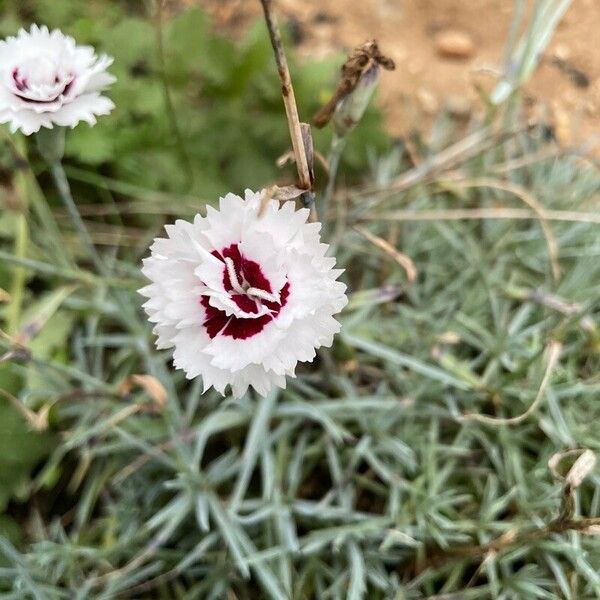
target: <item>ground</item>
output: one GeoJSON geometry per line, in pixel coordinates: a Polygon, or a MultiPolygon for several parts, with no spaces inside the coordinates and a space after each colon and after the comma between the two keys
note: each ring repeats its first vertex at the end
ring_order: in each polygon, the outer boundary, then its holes
{"type": "MultiPolygon", "coordinates": [[[[404,135],[416,126],[427,132],[439,108],[445,105],[464,116],[482,108],[477,89],[491,90],[502,62],[504,47],[514,10],[515,0],[421,0],[414,2],[393,0],[276,0],[275,5],[281,20],[292,24],[298,44],[298,51],[303,56],[320,57],[352,47],[369,38],[376,38],[382,49],[396,61],[397,71],[383,75],[379,100],[390,130],[395,135],[404,135]],[[454,30],[473,44],[466,57],[450,58],[442,56],[436,46],[439,35],[454,30]]],[[[543,113],[553,124],[559,142],[564,145],[578,144],[591,138],[596,149],[600,149],[600,142],[592,139],[598,132],[600,113],[600,53],[591,51],[590,41],[600,29],[600,11],[596,0],[574,0],[562,21],[535,75],[526,88],[528,104],[538,114],[543,113]]],[[[242,30],[248,21],[260,15],[260,3],[256,0],[188,0],[188,4],[200,4],[211,13],[216,27],[234,35],[242,30]]]]}

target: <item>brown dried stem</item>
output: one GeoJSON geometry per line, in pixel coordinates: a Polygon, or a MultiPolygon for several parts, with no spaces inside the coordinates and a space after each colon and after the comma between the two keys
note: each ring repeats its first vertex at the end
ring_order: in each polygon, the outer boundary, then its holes
{"type": "Polygon", "coordinates": [[[526,411],[517,416],[509,418],[502,418],[474,413],[463,414],[460,418],[460,422],[475,421],[489,425],[516,425],[526,420],[530,415],[534,413],[542,401],[549,383],[551,376],[560,356],[562,344],[555,340],[551,340],[548,345],[548,354],[545,372],[533,403],[528,407],[526,411]]]}
{"type": "Polygon", "coordinates": [[[482,559],[500,553],[516,546],[525,546],[536,543],[553,535],[573,531],[594,535],[600,525],[600,517],[594,518],[580,518],[576,519],[566,518],[555,519],[543,527],[539,528],[525,527],[511,529],[488,543],[479,545],[472,545],[468,544],[448,547],[443,549],[439,548],[433,549],[429,552],[427,558],[422,563],[417,565],[417,571],[421,572],[430,567],[439,567],[452,560],[469,559],[473,560],[482,559]]]}
{"type": "Polygon", "coordinates": [[[386,240],[380,237],[375,235],[363,227],[357,225],[353,228],[369,241],[384,252],[403,268],[406,274],[409,283],[413,283],[418,275],[418,272],[411,258],[407,255],[397,250],[395,246],[386,240]]]}
{"type": "Polygon", "coordinates": [[[476,179],[458,181],[457,184],[463,188],[472,187],[486,187],[504,191],[512,194],[518,198],[536,213],[539,219],[540,225],[548,246],[548,252],[553,278],[557,281],[560,277],[559,252],[556,238],[548,222],[546,209],[542,203],[531,193],[521,186],[508,181],[502,181],[485,177],[475,178],[476,179]]]}
{"type": "MultiPolygon", "coordinates": [[[[374,213],[362,215],[357,221],[363,222],[374,221],[438,221],[499,219],[530,220],[536,220],[540,218],[531,209],[516,208],[490,207],[487,208],[443,209],[421,210],[394,210],[387,213],[374,213]]],[[[600,214],[592,212],[557,210],[547,210],[545,212],[545,217],[548,221],[577,222],[600,224],[600,214]]]]}
{"type": "Polygon", "coordinates": [[[306,149],[303,141],[302,130],[290,74],[284,50],[278,25],[272,7],[272,0],[261,0],[267,27],[273,50],[281,84],[282,95],[286,113],[295,160],[298,172],[300,187],[305,190],[311,190],[312,184],[306,149]]]}

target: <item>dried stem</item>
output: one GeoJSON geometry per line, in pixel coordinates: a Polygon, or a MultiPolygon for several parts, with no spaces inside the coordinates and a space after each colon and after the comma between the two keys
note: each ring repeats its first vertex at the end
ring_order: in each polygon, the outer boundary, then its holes
{"type": "Polygon", "coordinates": [[[377,247],[382,250],[404,269],[409,283],[413,283],[418,275],[418,272],[411,258],[407,255],[397,250],[397,248],[386,240],[375,235],[363,227],[358,225],[353,228],[360,234],[377,247]]]}
{"type": "Polygon", "coordinates": [[[548,246],[548,252],[553,278],[557,281],[560,277],[560,272],[558,243],[550,226],[549,226],[545,207],[534,195],[521,186],[508,181],[502,181],[491,178],[483,177],[470,180],[465,180],[457,182],[462,188],[475,187],[486,187],[504,191],[512,194],[523,201],[526,205],[534,211],[539,218],[539,222],[548,246]]]}
{"type": "Polygon", "coordinates": [[[274,53],[280,79],[283,99],[299,178],[300,187],[305,190],[310,190],[312,186],[308,161],[302,135],[301,125],[290,75],[278,25],[273,12],[271,0],[261,0],[268,30],[274,53]]]}
{"type": "Polygon", "coordinates": [[[511,418],[499,418],[481,414],[471,413],[463,415],[460,419],[461,422],[474,421],[489,425],[516,425],[527,419],[537,408],[543,400],[545,392],[548,386],[551,376],[560,356],[562,344],[556,340],[552,340],[548,346],[548,355],[546,369],[537,394],[533,402],[526,411],[519,415],[511,418]]]}
{"type": "MultiPolygon", "coordinates": [[[[435,221],[476,220],[494,219],[535,220],[540,219],[531,209],[515,208],[492,207],[483,208],[416,210],[396,210],[386,213],[377,213],[367,214],[356,219],[355,222],[382,221],[435,221]]],[[[552,221],[594,223],[600,224],[600,214],[592,212],[557,210],[545,210],[545,220],[552,221]]]]}
{"type": "Polygon", "coordinates": [[[427,158],[410,170],[404,173],[388,186],[382,188],[375,185],[370,185],[363,188],[354,196],[368,199],[362,206],[358,214],[362,214],[374,208],[395,194],[405,191],[423,183],[429,183],[441,172],[445,172],[457,165],[463,163],[468,159],[472,158],[491,148],[501,144],[528,130],[528,127],[521,127],[495,134],[490,127],[486,126],[468,135],[462,139],[427,158]]]}
{"type": "Polygon", "coordinates": [[[543,540],[555,534],[560,534],[571,531],[593,534],[600,525],[600,518],[561,519],[557,519],[540,528],[525,527],[520,529],[511,529],[488,543],[480,545],[464,545],[452,546],[442,549],[431,549],[426,560],[417,566],[417,571],[421,572],[429,567],[439,567],[454,559],[484,559],[488,556],[500,553],[516,546],[526,546],[543,540]]]}

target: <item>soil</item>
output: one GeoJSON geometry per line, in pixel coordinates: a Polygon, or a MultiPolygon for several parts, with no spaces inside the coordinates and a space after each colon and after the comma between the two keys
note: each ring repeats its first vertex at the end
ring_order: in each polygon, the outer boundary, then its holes
{"type": "MultiPolygon", "coordinates": [[[[488,91],[494,87],[502,64],[504,48],[515,7],[514,0],[275,0],[274,4],[281,22],[290,24],[301,56],[318,58],[348,50],[370,38],[376,38],[383,52],[396,60],[396,71],[383,73],[378,100],[392,135],[405,135],[416,128],[427,131],[439,109],[445,106],[459,119],[465,119],[483,108],[479,88],[488,91]]],[[[600,150],[600,53],[596,36],[600,30],[600,0],[573,0],[525,91],[528,106],[553,124],[557,140],[563,145],[573,145],[587,141],[596,151],[600,150]]],[[[188,0],[187,4],[200,4],[211,14],[216,28],[235,36],[262,12],[258,0],[188,0]]]]}

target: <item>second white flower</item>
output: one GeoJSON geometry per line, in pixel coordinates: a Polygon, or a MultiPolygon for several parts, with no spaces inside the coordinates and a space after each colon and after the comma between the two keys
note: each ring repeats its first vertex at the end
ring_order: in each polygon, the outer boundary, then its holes
{"type": "Polygon", "coordinates": [[[26,135],[36,133],[42,127],[53,129],[54,125],[75,127],[82,120],[91,125],[96,124],[96,116],[109,114],[114,107],[113,101],[101,94],[102,90],[115,81],[115,77],[106,72],[113,59],[105,55],[98,57],[91,46],[78,46],[74,39],[55,29],[51,31],[45,26],[32,25],[29,31],[21,29],[16,36],[0,41],[0,123],[8,123],[12,132],[21,131],[26,135]]]}

